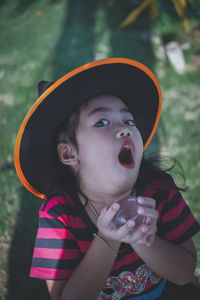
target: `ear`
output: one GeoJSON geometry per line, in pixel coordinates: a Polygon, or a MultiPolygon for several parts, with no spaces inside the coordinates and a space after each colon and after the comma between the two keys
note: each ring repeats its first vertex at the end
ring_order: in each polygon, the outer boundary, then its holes
{"type": "Polygon", "coordinates": [[[57,149],[60,160],[64,165],[69,165],[74,166],[78,165],[79,161],[77,152],[75,148],[72,144],[68,143],[60,143],[59,145],[58,143],[57,149]]]}

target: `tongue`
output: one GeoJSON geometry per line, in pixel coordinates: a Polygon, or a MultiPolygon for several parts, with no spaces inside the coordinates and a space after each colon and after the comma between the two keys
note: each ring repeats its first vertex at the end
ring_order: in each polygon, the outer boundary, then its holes
{"type": "Polygon", "coordinates": [[[126,165],[132,164],[132,157],[131,150],[129,149],[123,149],[119,154],[118,158],[121,163],[124,164],[128,164],[126,165]]]}

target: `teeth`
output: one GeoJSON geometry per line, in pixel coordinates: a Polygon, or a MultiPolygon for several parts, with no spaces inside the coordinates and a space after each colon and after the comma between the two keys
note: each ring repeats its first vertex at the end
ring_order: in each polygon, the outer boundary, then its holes
{"type": "Polygon", "coordinates": [[[124,149],[128,149],[127,150],[131,148],[129,145],[125,145],[124,148],[124,149]]]}

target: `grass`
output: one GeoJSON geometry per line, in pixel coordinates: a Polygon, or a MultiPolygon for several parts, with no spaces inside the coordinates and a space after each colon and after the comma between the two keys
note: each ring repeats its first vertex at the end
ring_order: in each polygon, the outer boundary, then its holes
{"type": "MultiPolygon", "coordinates": [[[[200,209],[199,198],[200,188],[198,183],[199,169],[200,134],[198,125],[200,121],[199,94],[199,69],[193,65],[192,60],[193,54],[198,55],[198,46],[192,41],[193,48],[189,49],[185,55],[189,71],[181,77],[173,70],[163,53],[162,42],[171,36],[180,42],[192,38],[186,36],[178,19],[174,14],[170,17],[163,12],[157,21],[151,24],[145,14],[138,19],[136,23],[124,29],[119,29],[118,25],[132,8],[131,1],[121,1],[113,0],[107,1],[73,0],[44,0],[38,1],[8,0],[0,3],[0,25],[1,29],[0,38],[0,132],[1,136],[0,145],[0,238],[0,299],[41,299],[49,299],[44,282],[37,280],[30,280],[28,276],[33,246],[37,225],[37,214],[41,201],[26,191],[21,185],[14,169],[13,152],[17,131],[25,114],[37,97],[37,82],[41,80],[55,80],[73,68],[91,60],[113,56],[122,56],[136,59],[150,67],[156,74],[160,82],[163,93],[163,113],[158,130],[150,146],[149,151],[160,149],[177,158],[183,166],[189,188],[184,196],[198,220],[200,220],[200,209]],[[152,38],[152,33],[161,39],[157,44],[152,38]]],[[[200,279],[200,235],[194,238],[198,251],[198,265],[196,273],[200,279]]],[[[196,20],[191,18],[191,22],[195,25],[196,20]]]]}
{"type": "MultiPolygon", "coordinates": [[[[1,238],[0,243],[0,298],[4,299],[8,289],[7,299],[25,299],[30,296],[31,286],[27,275],[21,274],[27,274],[30,264],[30,258],[27,257],[32,255],[29,244],[33,246],[33,241],[32,230],[34,230],[34,225],[27,222],[31,219],[35,205],[39,209],[40,201],[34,198],[30,195],[23,196],[24,191],[17,177],[14,169],[13,152],[17,131],[21,122],[30,106],[37,97],[37,82],[43,78],[50,80],[52,76],[51,62],[51,56],[58,40],[67,6],[66,1],[59,1],[52,3],[49,1],[28,1],[30,7],[26,8],[27,2],[19,1],[6,1],[0,8],[0,19],[1,35],[0,72],[1,76],[0,85],[0,117],[1,139],[0,149],[1,153],[0,160],[0,183],[1,187],[0,198],[0,234],[1,238]],[[20,266],[19,262],[24,262],[20,266]],[[20,246],[18,241],[22,242],[20,246]],[[15,247],[16,251],[12,252],[15,247]]],[[[36,226],[37,220],[33,218],[36,226]]],[[[37,212],[35,211],[35,215],[37,218],[37,212]]],[[[32,289],[36,286],[32,285],[32,289]]]]}
{"type": "MultiPolygon", "coordinates": [[[[198,39],[195,45],[193,41],[194,37],[190,34],[186,35],[179,21],[172,16],[167,15],[163,11],[161,18],[157,20],[154,25],[154,32],[164,41],[166,37],[173,37],[173,39],[181,44],[190,41],[190,49],[184,52],[185,59],[188,71],[182,75],[178,75],[172,68],[166,58],[157,61],[155,69],[162,89],[163,97],[163,110],[159,130],[159,136],[161,147],[161,153],[173,156],[181,163],[185,176],[188,190],[182,194],[190,207],[197,220],[200,221],[200,205],[199,198],[200,188],[198,179],[200,167],[199,157],[200,145],[200,131],[197,125],[200,121],[199,90],[199,77],[200,71],[199,67],[195,67],[192,62],[195,55],[199,56],[200,52],[200,44],[198,39]]],[[[194,237],[194,241],[197,248],[198,262],[196,272],[196,276],[200,279],[200,235],[198,234],[194,237]]],[[[195,26],[195,18],[190,19],[191,26],[195,26]]],[[[155,51],[158,50],[158,45],[154,45],[155,51]]],[[[175,179],[180,179],[176,175],[175,179]]]]}
{"type": "MultiPolygon", "coordinates": [[[[161,151],[164,153],[168,153],[177,159],[182,164],[186,179],[186,185],[188,186],[188,190],[182,194],[198,221],[200,221],[200,204],[198,200],[200,190],[198,180],[200,164],[199,163],[199,156],[200,134],[199,130],[196,125],[200,120],[200,112],[198,102],[198,86],[197,73],[190,76],[185,75],[178,80],[173,81],[174,75],[170,69],[165,76],[170,77],[170,89],[166,79],[160,80],[164,93],[163,94],[165,100],[163,109],[164,111],[162,118],[162,122],[164,125],[164,132],[160,136],[162,146],[161,151]],[[183,83],[187,81],[187,85],[183,83]]],[[[198,260],[198,264],[196,272],[198,277],[200,274],[200,236],[199,234],[194,237],[194,240],[197,248],[198,260]]]]}

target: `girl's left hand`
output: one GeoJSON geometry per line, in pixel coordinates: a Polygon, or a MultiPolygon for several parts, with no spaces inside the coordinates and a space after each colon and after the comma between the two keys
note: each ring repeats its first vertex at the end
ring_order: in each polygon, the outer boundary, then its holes
{"type": "MultiPolygon", "coordinates": [[[[157,222],[159,214],[155,208],[156,204],[155,200],[152,198],[139,196],[137,199],[138,204],[139,204],[143,207],[139,207],[138,212],[141,215],[145,216],[146,218],[145,224],[140,225],[139,229],[142,233],[141,238],[136,241],[137,244],[143,244],[147,246],[148,247],[150,247],[153,243],[157,229],[157,222]]],[[[134,245],[135,244],[131,245],[134,246],[134,245]]]]}

